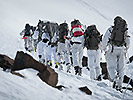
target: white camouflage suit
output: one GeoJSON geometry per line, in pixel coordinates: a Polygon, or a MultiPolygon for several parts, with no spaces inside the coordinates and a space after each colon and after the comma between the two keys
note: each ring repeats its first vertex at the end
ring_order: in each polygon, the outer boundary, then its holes
{"type": "Polygon", "coordinates": [[[73,66],[80,66],[78,67],[82,68],[82,64],[83,52],[84,36],[83,34],[82,36],[76,37],[72,37],[72,42],[79,42],[82,44],[78,44],[74,43],[72,46],[72,54],[73,62],[73,66]]]}
{"type": "MultiPolygon", "coordinates": [[[[58,63],[57,54],[56,50],[57,52],[57,46],[55,45],[51,48],[52,50],[52,51],[54,63],[58,63]]],[[[58,36],[56,32],[55,33],[51,41],[52,43],[56,43],[58,39],[58,36]]]]}
{"type": "Polygon", "coordinates": [[[90,50],[88,49],[87,51],[88,59],[89,57],[88,61],[89,59],[88,63],[89,61],[88,65],[90,66],[88,66],[90,69],[90,78],[93,79],[97,79],[98,77],[101,73],[99,72],[101,72],[100,67],[100,58],[101,54],[100,56],[101,52],[100,54],[100,49],[96,50],[90,50]]]}
{"type": "Polygon", "coordinates": [[[72,49],[71,47],[72,47],[70,43],[70,40],[67,40],[66,38],[65,43],[65,47],[66,51],[65,56],[65,63],[67,64],[71,64],[70,53],[72,49]]]}
{"type": "Polygon", "coordinates": [[[38,51],[38,55],[39,55],[43,56],[40,58],[40,62],[44,63],[43,60],[45,60],[45,64],[47,65],[47,63],[50,59],[51,61],[51,51],[52,53],[51,48],[48,44],[49,42],[48,40],[47,43],[44,43],[42,40],[44,39],[48,39],[49,41],[49,37],[47,37],[46,33],[43,33],[42,35],[42,39],[38,44],[37,51],[38,51]]]}
{"type": "Polygon", "coordinates": [[[39,32],[38,30],[35,30],[33,35],[32,35],[34,46],[35,50],[37,47],[38,40],[39,32]]]}
{"type": "Polygon", "coordinates": [[[109,75],[111,79],[111,80],[116,81],[116,82],[118,86],[119,87],[123,86],[122,85],[124,73],[125,65],[125,55],[127,51],[127,50],[129,47],[130,41],[128,35],[126,38],[126,42],[125,40],[126,44],[126,48],[125,46],[118,47],[116,46],[115,45],[112,53],[112,45],[109,43],[108,42],[111,35],[112,29],[113,31],[112,25],[106,32],[102,41],[102,47],[105,52],[105,56],[107,63],[107,69],[109,73],[109,75]]]}
{"type": "MultiPolygon", "coordinates": [[[[28,51],[32,50],[31,51],[33,50],[33,46],[32,37],[30,36],[26,36],[21,39],[24,39],[24,43],[25,49],[30,50],[28,51]]],[[[25,29],[21,31],[23,32],[20,33],[21,36],[25,34],[25,29]]]]}

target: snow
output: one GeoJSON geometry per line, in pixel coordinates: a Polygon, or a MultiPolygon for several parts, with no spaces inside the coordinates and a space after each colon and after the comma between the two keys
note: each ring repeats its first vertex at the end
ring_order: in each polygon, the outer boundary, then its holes
{"type": "MultiPolygon", "coordinates": [[[[35,26],[37,25],[39,19],[46,20],[50,20],[58,23],[62,23],[66,20],[70,27],[70,22],[75,18],[79,19],[84,25],[96,24],[99,31],[104,34],[108,27],[110,27],[113,23],[113,18],[118,15],[122,16],[128,23],[129,30],[129,34],[131,37],[131,45],[128,51],[127,58],[133,55],[132,48],[133,50],[133,33],[132,29],[133,25],[132,15],[131,11],[133,11],[133,0],[108,0],[110,1],[104,0],[47,0],[1,0],[0,7],[0,14],[1,12],[0,19],[0,54],[4,54],[14,59],[18,50],[21,50],[25,52],[23,46],[23,42],[22,38],[19,34],[23,29],[25,24],[28,23],[35,26]]],[[[89,72],[83,67],[83,76],[75,76],[74,73],[70,74],[66,73],[66,70],[62,71],[55,69],[59,76],[58,81],[59,81],[57,85],[63,85],[68,88],[66,88],[61,91],[58,90],[49,86],[45,83],[41,81],[37,75],[37,71],[31,69],[27,69],[19,71],[18,72],[24,75],[27,78],[21,78],[12,74],[8,72],[3,72],[0,67],[0,100],[122,100],[124,94],[112,89],[112,83],[107,80],[102,80],[101,82],[92,80],[89,77],[89,72]],[[78,88],[83,86],[87,86],[92,92],[91,96],[87,95],[79,90],[78,88]]],[[[133,62],[125,67],[125,74],[133,78],[133,62]]],[[[127,90],[123,100],[133,100],[133,93],[127,90]]],[[[28,53],[31,55],[37,60],[38,60],[36,53],[28,53]]],[[[125,86],[128,84],[124,84],[125,86]]]]}

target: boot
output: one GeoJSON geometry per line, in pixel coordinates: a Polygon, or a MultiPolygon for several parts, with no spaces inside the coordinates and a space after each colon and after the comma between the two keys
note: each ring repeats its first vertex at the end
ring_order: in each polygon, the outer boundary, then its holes
{"type": "Polygon", "coordinates": [[[116,89],[116,90],[122,92],[120,93],[124,92],[122,90],[122,86],[119,86],[115,80],[113,83],[113,88],[116,89]]]}
{"type": "Polygon", "coordinates": [[[58,68],[58,64],[59,65],[57,61],[55,64],[55,68],[58,68]]]}
{"type": "Polygon", "coordinates": [[[50,66],[52,66],[52,61],[50,59],[48,62],[49,67],[50,66]]]}
{"type": "Polygon", "coordinates": [[[99,81],[101,81],[102,80],[101,75],[99,75],[96,80],[99,81]]]}
{"type": "Polygon", "coordinates": [[[71,64],[69,63],[67,64],[66,65],[68,74],[69,73],[71,73],[70,69],[71,71],[71,64]]]}
{"type": "Polygon", "coordinates": [[[76,66],[74,67],[75,71],[75,75],[77,75],[77,74],[81,76],[82,72],[82,70],[80,69],[83,69],[78,66],[76,66]]]}

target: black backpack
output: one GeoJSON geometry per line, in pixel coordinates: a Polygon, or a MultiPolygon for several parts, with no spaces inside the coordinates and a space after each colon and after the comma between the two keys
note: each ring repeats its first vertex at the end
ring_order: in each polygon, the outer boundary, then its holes
{"type": "Polygon", "coordinates": [[[114,25],[113,27],[112,25],[113,29],[111,33],[110,41],[109,42],[113,45],[115,45],[119,47],[120,46],[126,45],[125,41],[127,34],[126,30],[127,31],[128,30],[126,21],[120,17],[116,17],[114,20],[114,25]]]}
{"type": "Polygon", "coordinates": [[[40,42],[43,32],[47,33],[49,34],[47,34],[49,38],[50,36],[50,41],[52,39],[55,33],[58,29],[58,24],[54,22],[49,21],[45,20],[47,21],[43,21],[39,20],[38,24],[37,27],[38,25],[39,35],[39,40],[40,42]]]}
{"type": "Polygon", "coordinates": [[[44,23],[45,29],[44,27],[44,32],[49,33],[50,39],[50,41],[53,37],[58,28],[59,27],[57,23],[47,21],[47,22],[44,23]]]}
{"type": "Polygon", "coordinates": [[[71,27],[74,25],[80,25],[81,27],[81,24],[79,20],[75,19],[73,19],[75,20],[71,22],[71,27]]]}
{"type": "Polygon", "coordinates": [[[31,26],[28,24],[26,24],[25,27],[25,32],[24,36],[30,36],[31,35],[30,28],[31,30],[31,26]]]}
{"type": "Polygon", "coordinates": [[[102,38],[101,38],[100,34],[95,25],[91,25],[90,27],[89,25],[85,31],[85,45],[87,48],[88,49],[93,50],[97,50],[99,48],[98,44],[99,44],[102,38]]]}
{"type": "Polygon", "coordinates": [[[59,32],[59,42],[65,43],[64,35],[65,36],[69,35],[68,34],[69,28],[67,23],[61,23],[59,26],[59,30],[58,28],[59,32]]]}

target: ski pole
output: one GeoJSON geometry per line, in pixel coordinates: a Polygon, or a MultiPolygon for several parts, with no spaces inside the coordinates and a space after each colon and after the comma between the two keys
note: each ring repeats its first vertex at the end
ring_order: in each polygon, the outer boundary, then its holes
{"type": "MultiPolygon", "coordinates": [[[[126,89],[123,95],[123,100],[126,93],[128,87],[131,80],[132,75],[131,75],[127,85],[126,88],[126,89]]],[[[127,51],[127,58],[129,61],[129,55],[127,51]]]]}
{"type": "Polygon", "coordinates": [[[131,80],[131,76],[126,87],[126,89],[123,95],[123,100],[126,93],[128,87],[131,80]]]}

